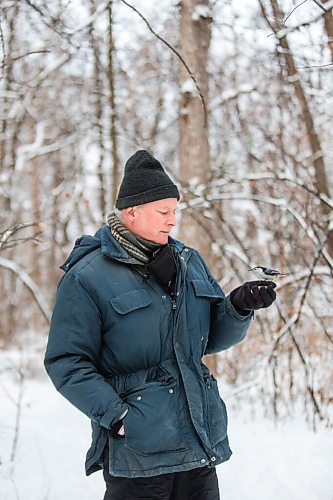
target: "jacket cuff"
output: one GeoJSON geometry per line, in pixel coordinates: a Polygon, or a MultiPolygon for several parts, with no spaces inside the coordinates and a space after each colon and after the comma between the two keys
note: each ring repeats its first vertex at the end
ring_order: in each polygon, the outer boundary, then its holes
{"type": "Polygon", "coordinates": [[[246,315],[241,314],[233,305],[230,299],[230,295],[226,297],[225,309],[228,314],[229,312],[231,316],[238,320],[242,321],[246,321],[251,318],[254,314],[253,310],[245,311],[244,310],[244,314],[246,311],[246,315]]]}
{"type": "Polygon", "coordinates": [[[128,409],[127,405],[125,403],[121,403],[123,404],[118,406],[121,406],[115,409],[114,405],[110,406],[103,416],[100,420],[100,425],[108,429],[115,423],[119,421],[119,420],[124,417],[122,415],[127,413],[128,409]]]}

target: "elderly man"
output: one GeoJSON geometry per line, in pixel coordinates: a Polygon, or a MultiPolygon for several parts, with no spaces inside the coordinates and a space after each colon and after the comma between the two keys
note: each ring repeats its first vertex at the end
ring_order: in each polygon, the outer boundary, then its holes
{"type": "Polygon", "coordinates": [[[228,442],[226,407],[219,395],[216,381],[202,361],[203,354],[216,353],[237,344],[245,337],[254,310],[271,305],[275,298],[274,283],[252,282],[237,287],[227,298],[197,251],[170,237],[170,232],[176,224],[176,210],[179,192],[159,161],[146,151],[140,150],[127,161],[116,205],[118,210],[110,214],[107,225],[98,230],[95,236],[83,236],[77,240],[72,252],[62,267],[65,273],[58,287],[45,361],[47,371],[57,389],[92,420],[92,444],[86,458],[86,474],[103,468],[106,485],[105,500],[138,499],[181,500],[218,500],[219,496],[215,466],[229,459],[231,454],[228,442]]]}

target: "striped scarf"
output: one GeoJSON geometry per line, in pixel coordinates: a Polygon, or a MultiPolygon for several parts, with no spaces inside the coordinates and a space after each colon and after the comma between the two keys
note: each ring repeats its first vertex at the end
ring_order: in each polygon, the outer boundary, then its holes
{"type": "Polygon", "coordinates": [[[111,232],[116,241],[133,257],[145,264],[150,260],[154,252],[162,246],[160,245],[136,236],[125,227],[115,211],[112,211],[107,217],[108,226],[110,226],[111,232]]]}

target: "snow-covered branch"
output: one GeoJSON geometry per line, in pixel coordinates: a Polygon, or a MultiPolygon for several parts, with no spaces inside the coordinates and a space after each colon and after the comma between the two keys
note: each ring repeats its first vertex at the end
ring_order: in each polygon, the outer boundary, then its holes
{"type": "Polygon", "coordinates": [[[39,231],[31,236],[24,236],[18,237],[18,233],[23,230],[29,228],[39,226],[40,228],[40,225],[36,223],[18,223],[8,228],[3,231],[0,231],[0,251],[3,251],[9,248],[12,248],[17,245],[24,242],[32,240],[36,241],[39,231]]]}
{"type": "Polygon", "coordinates": [[[71,30],[67,29],[63,29],[63,31],[66,35],[71,36],[72,36],[84,30],[93,24],[99,16],[105,12],[108,7],[110,3],[110,0],[104,0],[106,1],[100,3],[97,7],[95,11],[85,20],[78,25],[75,29],[71,30]]]}
{"type": "Polygon", "coordinates": [[[37,305],[42,313],[44,317],[49,324],[51,317],[51,312],[46,302],[45,301],[41,291],[36,283],[32,279],[25,270],[24,270],[18,265],[14,261],[4,258],[0,257],[0,267],[8,270],[15,274],[21,282],[25,285],[32,295],[37,305]]]}
{"type": "Polygon", "coordinates": [[[253,92],[257,90],[257,88],[254,84],[245,83],[236,88],[226,90],[216,97],[210,101],[209,109],[212,110],[229,102],[237,98],[241,95],[248,94],[253,92]]]}
{"type": "Polygon", "coordinates": [[[36,134],[34,142],[29,144],[24,144],[18,147],[17,151],[16,164],[16,171],[22,171],[24,166],[25,162],[39,156],[45,155],[59,150],[68,146],[74,142],[77,137],[74,135],[61,139],[50,144],[43,144],[45,137],[45,130],[46,124],[43,122],[41,122],[36,124],[36,134]]]}
{"type": "Polygon", "coordinates": [[[69,61],[72,56],[73,55],[67,52],[65,53],[64,53],[49,64],[45,69],[41,71],[38,75],[29,85],[33,87],[37,87],[55,71],[65,64],[65,63],[69,61]]]}
{"type": "Polygon", "coordinates": [[[275,33],[276,37],[279,39],[283,38],[290,33],[300,29],[300,28],[305,27],[317,22],[319,20],[325,15],[325,13],[330,11],[333,7],[333,0],[330,0],[330,1],[324,4],[320,4],[320,6],[322,10],[316,15],[314,15],[305,20],[284,28],[275,33]]]}
{"type": "Polygon", "coordinates": [[[260,173],[252,173],[239,177],[234,177],[226,175],[223,179],[219,179],[211,183],[212,188],[215,187],[221,187],[232,183],[237,184],[241,184],[247,181],[258,181],[273,180],[280,181],[289,182],[307,191],[313,195],[321,200],[333,210],[333,198],[329,197],[323,193],[318,192],[311,188],[305,183],[301,180],[290,174],[286,173],[258,172],[260,173]]]}

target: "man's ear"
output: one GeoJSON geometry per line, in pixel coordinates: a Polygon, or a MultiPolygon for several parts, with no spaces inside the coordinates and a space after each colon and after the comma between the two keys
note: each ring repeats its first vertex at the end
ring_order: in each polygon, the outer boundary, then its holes
{"type": "Polygon", "coordinates": [[[135,207],[128,207],[124,209],[125,215],[125,216],[129,221],[133,222],[135,220],[136,216],[136,212],[135,207]]]}

